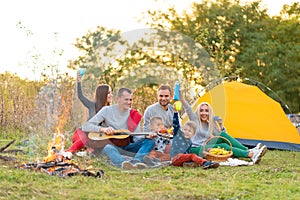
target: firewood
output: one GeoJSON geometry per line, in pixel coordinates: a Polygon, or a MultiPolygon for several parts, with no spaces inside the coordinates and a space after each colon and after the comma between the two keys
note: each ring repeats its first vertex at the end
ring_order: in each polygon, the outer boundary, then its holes
{"type": "Polygon", "coordinates": [[[7,150],[0,152],[3,153],[14,153],[23,152],[23,150],[19,149],[10,149],[12,150],[7,150]]]}
{"type": "Polygon", "coordinates": [[[4,156],[0,155],[0,159],[4,160],[5,161],[14,161],[17,160],[13,157],[8,156],[4,156]]]}
{"type": "Polygon", "coordinates": [[[9,147],[9,146],[15,142],[15,140],[10,141],[7,145],[6,145],[0,148],[0,152],[4,151],[5,149],[9,147]]]}

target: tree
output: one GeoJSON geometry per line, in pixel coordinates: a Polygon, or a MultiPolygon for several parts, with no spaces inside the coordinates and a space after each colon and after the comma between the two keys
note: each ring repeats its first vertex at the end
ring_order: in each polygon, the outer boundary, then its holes
{"type": "MultiPolygon", "coordinates": [[[[153,89],[161,83],[165,83],[173,85],[175,81],[179,79],[184,84],[197,84],[203,82],[207,82],[219,76],[218,71],[215,66],[211,61],[209,56],[203,48],[188,37],[180,33],[161,30],[146,29],[136,30],[121,34],[114,32],[116,35],[112,36],[111,31],[107,31],[103,27],[99,27],[97,33],[89,33],[80,40],[78,40],[77,46],[83,52],[83,56],[71,63],[70,67],[87,67],[87,72],[86,81],[95,82],[96,78],[103,80],[113,88],[125,87],[129,87],[133,89],[139,89],[143,87],[149,87],[153,89]],[[200,69],[204,73],[197,73],[200,69]],[[104,46],[98,45],[106,42],[104,46]],[[98,52],[103,52],[100,57],[98,52]],[[135,41],[130,41],[133,37],[135,41]],[[109,36],[116,39],[108,38],[109,36]]],[[[144,102],[148,104],[154,102],[144,102]]]]}
{"type": "Polygon", "coordinates": [[[86,69],[85,78],[87,81],[89,88],[96,88],[97,83],[104,82],[110,85],[114,88],[115,83],[119,73],[120,69],[115,67],[114,64],[118,55],[122,54],[124,46],[127,46],[126,41],[121,39],[120,31],[114,30],[108,30],[104,27],[98,26],[95,31],[88,31],[87,34],[77,39],[75,46],[77,47],[82,54],[76,60],[72,61],[68,67],[74,69],[81,67],[86,69]]]}
{"type": "Polygon", "coordinates": [[[204,1],[192,4],[192,13],[178,14],[173,7],[166,12],[156,11],[149,11],[148,14],[152,19],[146,23],[155,28],[167,27],[173,31],[178,31],[190,37],[201,44],[207,50],[220,71],[222,77],[227,76],[233,76],[248,77],[263,83],[276,91],[277,95],[281,96],[284,101],[290,104],[293,112],[299,111],[299,88],[295,89],[295,85],[298,85],[299,69],[299,36],[299,4],[296,3],[291,6],[285,6],[281,16],[272,18],[267,15],[267,10],[260,9],[260,1],[250,3],[241,6],[240,1],[222,0],[217,0],[213,2],[209,1],[204,1]],[[288,35],[292,37],[285,37],[288,35]]]}

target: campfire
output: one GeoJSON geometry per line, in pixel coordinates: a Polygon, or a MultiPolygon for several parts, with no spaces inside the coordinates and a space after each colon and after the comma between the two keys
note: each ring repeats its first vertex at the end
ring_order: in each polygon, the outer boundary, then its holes
{"type": "Polygon", "coordinates": [[[53,161],[60,162],[64,160],[64,157],[67,157],[64,151],[65,142],[65,138],[64,136],[59,129],[57,129],[57,133],[55,133],[53,139],[48,142],[48,146],[47,150],[48,154],[44,159],[44,162],[49,162],[53,161]]]}
{"type": "Polygon", "coordinates": [[[59,133],[55,133],[53,138],[48,144],[48,155],[45,157],[43,162],[37,161],[33,163],[24,163],[18,166],[18,168],[27,169],[31,169],[35,171],[41,171],[46,173],[50,175],[54,175],[62,177],[66,177],[70,176],[81,175],[103,178],[104,172],[101,170],[95,171],[91,171],[91,168],[81,169],[79,166],[71,157],[72,154],[64,151],[64,135],[59,133]]]}
{"type": "Polygon", "coordinates": [[[24,169],[31,169],[35,171],[41,171],[46,173],[50,175],[54,175],[62,177],[73,176],[78,175],[82,175],[96,177],[100,178],[103,177],[104,173],[101,169],[96,172],[92,171],[89,170],[91,169],[80,169],[80,168],[76,163],[71,160],[67,160],[62,157],[61,156],[62,160],[60,161],[37,162],[33,163],[24,163],[17,167],[24,169]]]}
{"type": "Polygon", "coordinates": [[[101,170],[95,171],[91,171],[91,168],[81,169],[77,163],[71,158],[73,154],[64,151],[65,142],[65,138],[62,132],[63,128],[67,121],[68,116],[72,105],[70,95],[63,93],[60,100],[61,101],[60,106],[58,114],[54,114],[54,118],[58,122],[56,128],[56,132],[53,137],[48,143],[47,151],[48,153],[46,157],[44,157],[43,162],[37,161],[33,163],[24,163],[18,166],[19,168],[26,169],[32,169],[36,171],[41,170],[39,171],[45,172],[50,175],[55,175],[63,177],[70,176],[79,175],[83,175],[97,177],[102,177],[105,173],[101,170]]]}
{"type": "Polygon", "coordinates": [[[81,169],[77,163],[71,158],[73,154],[64,151],[65,139],[64,135],[61,133],[60,129],[57,129],[57,133],[55,133],[53,138],[48,142],[48,146],[47,150],[48,154],[43,160],[43,162],[37,161],[33,163],[24,163],[17,167],[24,169],[31,169],[37,171],[41,171],[46,173],[50,175],[56,175],[62,177],[81,175],[103,178],[104,172],[101,170],[96,171],[91,171],[91,168],[85,169],[81,169]]]}

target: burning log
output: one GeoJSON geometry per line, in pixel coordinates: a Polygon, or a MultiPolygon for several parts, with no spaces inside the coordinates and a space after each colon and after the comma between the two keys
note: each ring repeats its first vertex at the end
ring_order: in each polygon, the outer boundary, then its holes
{"type": "Polygon", "coordinates": [[[49,161],[51,162],[45,162],[41,163],[35,162],[37,163],[28,163],[22,164],[16,167],[23,169],[31,169],[35,171],[39,171],[44,172],[50,175],[54,175],[62,177],[72,176],[79,175],[90,176],[98,178],[100,178],[104,176],[104,174],[103,170],[98,170],[97,172],[93,172],[86,169],[80,169],[78,165],[74,163],[61,161],[62,162],[49,161]]]}
{"type": "Polygon", "coordinates": [[[31,169],[35,171],[41,171],[46,173],[50,175],[54,175],[62,177],[72,176],[79,175],[90,176],[100,178],[104,176],[104,172],[101,169],[95,172],[87,169],[82,169],[71,159],[72,153],[64,151],[64,147],[65,139],[59,128],[57,130],[58,132],[54,134],[54,137],[49,141],[47,151],[48,149],[48,155],[42,160],[45,162],[25,163],[17,166],[18,168],[25,169],[31,169]]]}
{"type": "Polygon", "coordinates": [[[90,176],[98,178],[100,178],[104,176],[104,174],[103,170],[98,170],[97,172],[93,172],[83,169],[85,170],[82,170],[78,167],[69,164],[61,163],[56,163],[56,165],[51,165],[47,163],[38,163],[40,164],[32,163],[29,163],[18,166],[18,168],[27,169],[31,169],[35,171],[39,171],[44,172],[50,175],[54,175],[62,177],[73,176],[79,175],[90,176]]]}
{"type": "Polygon", "coordinates": [[[90,176],[98,178],[100,178],[104,176],[104,174],[103,170],[98,170],[97,172],[93,172],[86,169],[80,169],[80,167],[69,157],[63,155],[68,155],[63,152],[58,150],[57,150],[55,146],[52,146],[51,151],[48,151],[48,156],[44,158],[44,162],[26,163],[22,164],[16,167],[23,169],[31,169],[35,171],[41,171],[46,173],[50,175],[54,175],[62,177],[72,176],[79,175],[90,176]]]}

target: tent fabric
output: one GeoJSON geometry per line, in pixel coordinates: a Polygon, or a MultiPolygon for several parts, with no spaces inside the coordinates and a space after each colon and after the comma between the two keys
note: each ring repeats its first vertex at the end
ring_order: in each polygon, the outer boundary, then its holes
{"type": "MultiPolygon", "coordinates": [[[[228,133],[237,139],[243,144],[249,146],[254,146],[259,142],[268,147],[278,149],[300,151],[300,137],[297,130],[286,115],[278,102],[269,97],[257,87],[234,81],[232,82],[225,82],[218,85],[206,93],[201,97],[198,98],[192,106],[193,110],[202,102],[206,102],[210,103],[216,115],[221,117],[228,133]]],[[[183,122],[187,120],[187,116],[185,116],[183,122]]]]}

